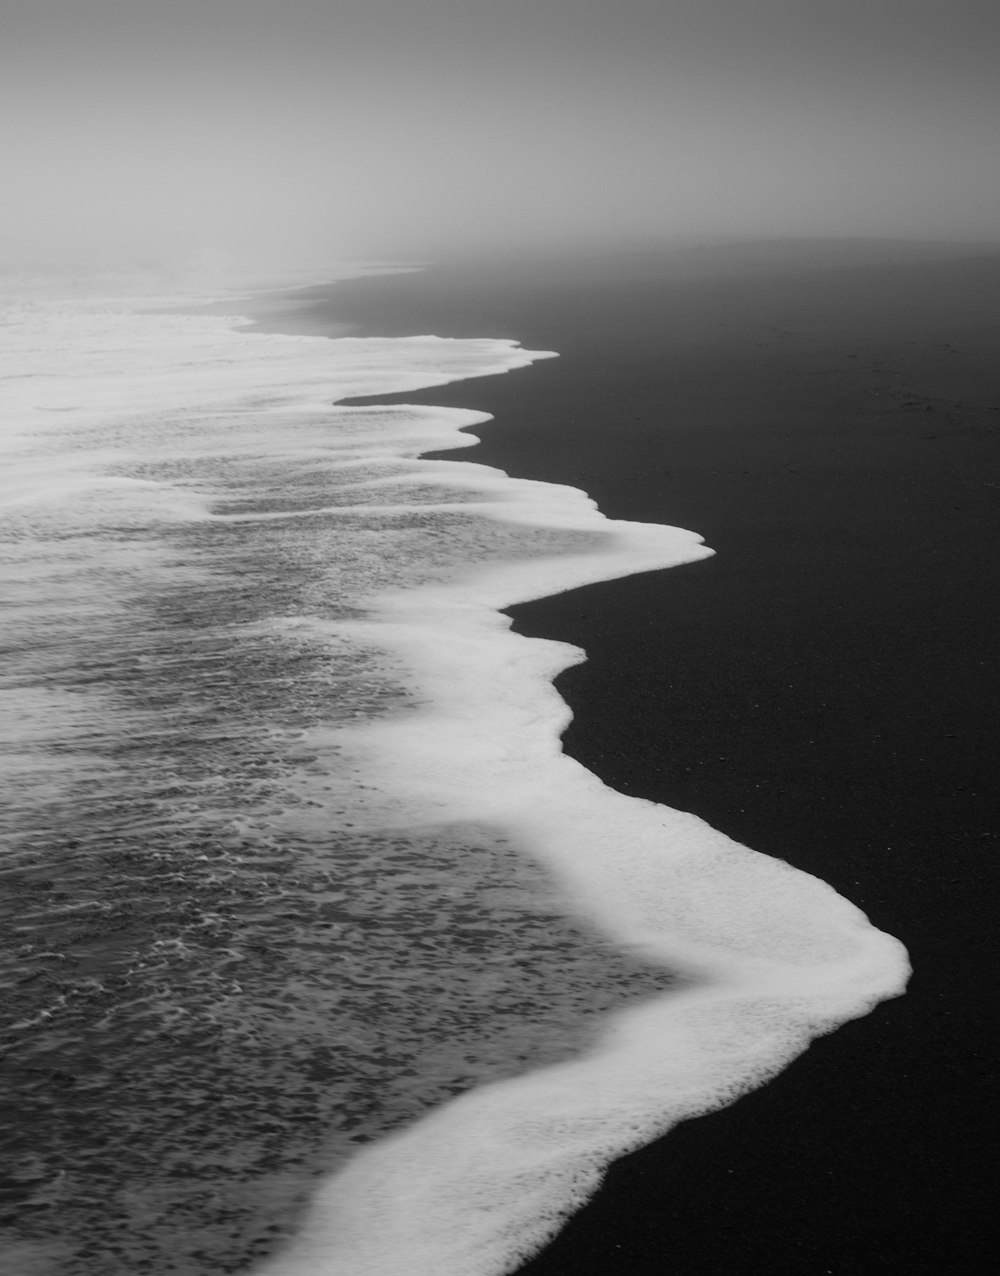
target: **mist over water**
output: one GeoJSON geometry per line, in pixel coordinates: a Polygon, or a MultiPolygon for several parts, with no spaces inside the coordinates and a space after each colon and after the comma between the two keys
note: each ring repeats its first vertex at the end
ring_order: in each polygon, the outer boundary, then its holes
{"type": "Polygon", "coordinates": [[[815,1037],[903,988],[906,954],[822,883],[730,842],[693,817],[620,797],[558,751],[565,710],[550,681],[581,652],[512,635],[498,609],[581,583],[690,561],[707,553],[695,532],[605,522],[581,493],[454,462],[416,462],[486,418],[442,409],[331,407],[333,401],[523,368],[542,355],[501,340],[320,341],[245,334],[223,319],[174,313],[240,274],[288,279],[289,263],[425,258],[720,235],[997,238],[1000,185],[995,156],[997,10],[969,2],[743,0],[414,0],[214,0],[12,1],[0,50],[0,256],[7,310],[2,528],[10,648],[4,674],[8,940],[0,967],[20,1098],[9,1111],[12,1276],[116,1276],[176,1259],[185,1275],[247,1266],[291,1239],[276,1274],[478,1276],[509,1270],[594,1190],[604,1166],[622,1151],[769,1078],[815,1037]],[[93,291],[84,275],[133,272],[93,291]]]}
{"type": "Polygon", "coordinates": [[[213,3],[108,0],[73,6],[57,0],[13,0],[6,8],[0,66],[0,154],[6,179],[0,219],[0,265],[112,265],[224,259],[406,257],[707,234],[997,238],[1000,191],[994,152],[998,102],[992,54],[1000,34],[996,9],[967,0],[851,0],[831,6],[820,0],[627,0],[613,5],[596,0],[434,0],[322,3],[318,0],[217,0],[213,3]]]}

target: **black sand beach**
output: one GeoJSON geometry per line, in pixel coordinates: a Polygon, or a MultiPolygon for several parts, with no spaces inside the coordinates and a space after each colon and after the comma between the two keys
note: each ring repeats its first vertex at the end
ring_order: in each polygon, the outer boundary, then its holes
{"type": "Polygon", "coordinates": [[[525,1276],[791,1273],[972,1272],[988,1266],[997,1169],[990,1132],[995,1123],[996,828],[991,732],[996,720],[997,430],[1000,423],[1000,251],[912,245],[799,243],[464,265],[309,289],[307,308],[273,326],[314,331],[347,320],[362,334],[509,337],[562,356],[519,372],[398,397],[492,412],[482,445],[460,454],[515,474],[583,487],[610,517],[670,523],[700,532],[718,556],[699,564],[568,593],[513,610],[517,629],[583,646],[590,659],[558,682],[575,715],[565,748],[615,788],[697,813],[731,837],[822,877],[908,946],[915,971],[908,995],[822,1040],[774,1082],[731,1107],[686,1125],[613,1167],[602,1192],[524,1272],[525,1276]]]}

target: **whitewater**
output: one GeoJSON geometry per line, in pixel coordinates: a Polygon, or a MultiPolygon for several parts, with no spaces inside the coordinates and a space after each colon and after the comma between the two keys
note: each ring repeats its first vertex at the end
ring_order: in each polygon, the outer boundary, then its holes
{"type": "Polygon", "coordinates": [[[468,409],[344,404],[496,373],[517,376],[553,352],[523,350],[514,339],[312,337],[262,333],[237,316],[201,312],[199,289],[109,280],[71,289],[19,290],[3,311],[0,536],[7,622],[1,687],[6,899],[0,970],[17,1103],[4,1117],[17,1209],[8,1221],[5,1272],[41,1276],[242,1270],[262,1276],[502,1276],[535,1251],[592,1192],[612,1159],[772,1078],[814,1039],[904,990],[906,952],[822,881],[725,838],[694,815],[616,793],[560,750],[569,711],[551,684],[585,652],[513,633],[503,608],[591,583],[692,562],[712,552],[685,529],[607,520],[584,493],[459,460],[420,460],[423,453],[470,446],[490,417],[468,409]]]}

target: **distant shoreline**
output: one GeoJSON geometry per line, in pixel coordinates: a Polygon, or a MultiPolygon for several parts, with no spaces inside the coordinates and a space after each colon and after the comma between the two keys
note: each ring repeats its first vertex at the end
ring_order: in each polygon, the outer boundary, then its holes
{"type": "Polygon", "coordinates": [[[589,588],[513,609],[517,629],[582,645],[591,659],[557,682],[576,714],[565,748],[616,788],[698,813],[733,838],[823,877],[909,947],[917,971],[909,994],[818,1043],[774,1083],[619,1163],[601,1193],[523,1273],[652,1276],[674,1262],[685,1272],[866,1273],[893,1265],[917,1272],[971,1264],[982,1248],[992,1191],[983,1136],[991,1101],[982,1064],[997,1032],[977,983],[994,956],[989,900],[996,873],[991,737],[997,707],[990,671],[996,646],[993,594],[999,566],[993,462],[1000,411],[994,335],[1000,326],[1000,255],[975,246],[939,252],[845,251],[847,262],[812,266],[801,242],[761,267],[736,250],[681,270],[671,254],[433,268],[309,289],[302,323],[353,323],[356,335],[507,336],[562,356],[518,373],[397,396],[400,401],[476,407],[496,416],[462,458],[585,489],[611,517],[671,523],[701,533],[719,557],[692,566],[589,588]]]}

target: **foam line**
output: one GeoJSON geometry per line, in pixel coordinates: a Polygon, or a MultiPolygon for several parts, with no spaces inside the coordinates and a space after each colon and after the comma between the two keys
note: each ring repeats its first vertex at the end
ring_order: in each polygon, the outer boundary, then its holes
{"type": "Polygon", "coordinates": [[[620,1015],[598,1051],[573,1063],[471,1093],[362,1155],[319,1192],[309,1225],[295,1247],[263,1273],[342,1276],[490,1276],[509,1271],[545,1241],[596,1188],[607,1163],[683,1119],[727,1103],[767,1080],[821,1034],[902,990],[908,964],[899,943],[873,929],[857,909],[815,878],[733,843],[694,816],[616,793],[558,750],[558,735],[568,716],[550,678],[583,654],[561,644],[521,638],[467,594],[508,602],[509,573],[486,573],[473,583],[390,600],[382,641],[403,651],[429,706],[407,721],[367,726],[337,734],[366,775],[391,768],[399,809],[432,825],[448,819],[486,818],[516,833],[522,845],[554,867],[581,908],[617,936],[700,978],[698,986],[620,1015]]]}
{"type": "MultiPolygon", "coordinates": [[[[234,828],[293,828],[303,835],[405,829],[425,836],[466,824],[493,827],[557,876],[571,908],[629,947],[688,975],[687,986],[612,1018],[598,1048],[577,1060],[473,1091],[365,1150],[323,1184],[297,1242],[260,1270],[264,1276],[500,1276],[542,1243],[593,1190],[613,1157],[768,1080],[818,1035],[903,991],[909,967],[902,947],[818,879],[732,842],[693,815],[618,794],[561,752],[559,736],[570,716],[551,680],[584,652],[513,633],[501,608],[579,586],[694,561],[711,553],[692,531],[605,519],[582,491],[519,479],[467,461],[417,461],[420,452],[469,445],[489,417],[478,411],[412,406],[343,407],[338,400],[398,392],[523,368],[552,353],[524,351],[514,341],[289,337],[249,333],[232,319],[148,312],[149,298],[98,297],[23,301],[4,318],[19,371],[4,380],[0,529],[11,589],[12,646],[23,666],[0,691],[33,731],[0,759],[25,793],[77,792],[81,778],[118,755],[89,758],[86,741],[117,738],[113,686],[79,696],[70,677],[82,618],[107,651],[142,652],[134,599],[199,601],[210,618],[219,581],[254,599],[253,623],[205,622],[204,632],[229,656],[262,635],[319,651],[335,678],[368,680],[341,725],[309,719],[295,745],[308,767],[288,757],[278,798],[241,796],[229,812],[234,828]]],[[[191,720],[166,718],[156,729],[193,731],[191,720]]]]}
{"type": "Polygon", "coordinates": [[[391,793],[360,795],[350,814],[357,821],[440,824],[471,819],[496,823],[558,874],[577,907],[624,944],[641,949],[697,980],[697,986],[618,1015],[599,1050],[575,1062],[473,1092],[360,1156],[322,1188],[300,1241],[260,1276],[500,1276],[536,1250],[595,1189],[608,1162],[689,1117],[723,1105],[771,1078],[815,1038],[904,990],[907,956],[898,941],[872,928],[860,911],[817,878],[735,843],[694,815],[618,794],[561,752],[559,737],[570,715],[551,683],[558,671],[586,657],[572,646],[515,635],[498,609],[581,585],[696,560],[710,553],[692,533],[673,528],[606,521],[582,492],[556,486],[523,483],[467,465],[435,475],[436,480],[498,490],[503,499],[483,510],[493,519],[595,534],[587,551],[467,570],[447,584],[395,591],[370,600],[374,613],[362,632],[403,664],[424,708],[405,717],[312,736],[312,745],[335,752],[363,775],[392,775],[391,793]]]}

